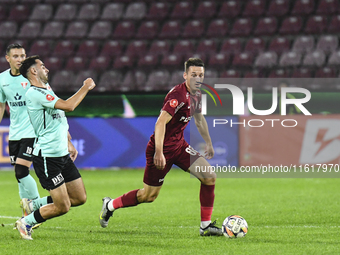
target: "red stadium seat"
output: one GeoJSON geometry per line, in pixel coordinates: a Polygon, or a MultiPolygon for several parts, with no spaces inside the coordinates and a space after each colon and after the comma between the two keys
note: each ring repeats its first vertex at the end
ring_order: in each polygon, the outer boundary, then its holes
{"type": "Polygon", "coordinates": [[[0,5],[0,21],[6,20],[7,18],[7,9],[2,5],[0,5]]]}
{"type": "Polygon", "coordinates": [[[179,1],[181,2],[177,2],[174,7],[170,16],[170,18],[175,19],[186,19],[190,18],[193,14],[193,3],[190,1],[179,1]]]}
{"type": "Polygon", "coordinates": [[[280,17],[281,17],[288,14],[289,10],[289,8],[290,0],[272,0],[274,1],[270,1],[269,6],[267,12],[267,16],[280,17]]]}
{"type": "Polygon", "coordinates": [[[231,53],[233,54],[241,52],[243,49],[240,39],[236,38],[231,38],[223,41],[222,44],[221,48],[220,53],[231,53]]]}
{"type": "Polygon", "coordinates": [[[301,57],[302,57],[301,53],[296,52],[292,51],[290,52],[286,52],[282,54],[279,62],[280,66],[285,67],[290,67],[299,66],[301,63],[301,57]]]}
{"type": "Polygon", "coordinates": [[[327,32],[330,33],[339,33],[340,31],[340,15],[334,15],[336,16],[332,16],[330,23],[327,29],[327,32]]]}
{"type": "Polygon", "coordinates": [[[161,61],[161,65],[164,67],[166,67],[173,70],[177,69],[183,65],[183,55],[173,54],[169,54],[171,55],[167,55],[163,56],[162,60],[161,61]]]}
{"type": "Polygon", "coordinates": [[[144,87],[143,90],[146,91],[165,91],[169,89],[169,86],[173,87],[173,84],[169,85],[169,81],[170,75],[168,71],[166,70],[158,70],[151,72],[148,77],[144,87]]]}
{"type": "Polygon", "coordinates": [[[291,50],[290,49],[290,40],[288,38],[282,37],[275,37],[269,44],[268,49],[269,51],[273,51],[279,53],[280,53],[291,50]]]}
{"type": "Polygon", "coordinates": [[[119,23],[118,24],[113,33],[113,38],[116,39],[131,39],[135,34],[135,25],[133,22],[129,21],[123,21],[119,23]]]}
{"type": "Polygon", "coordinates": [[[263,15],[265,11],[265,6],[266,2],[263,0],[251,0],[246,3],[245,8],[242,14],[245,17],[259,17],[263,15]]]}
{"type": "Polygon", "coordinates": [[[6,59],[7,58],[3,57],[1,58],[0,59],[0,70],[3,71],[8,69],[9,68],[9,64],[6,59]]]}
{"type": "Polygon", "coordinates": [[[41,26],[40,22],[30,21],[26,22],[24,22],[21,27],[18,34],[17,35],[18,38],[33,39],[37,38],[39,36],[41,28],[41,26]]]}
{"type": "Polygon", "coordinates": [[[128,5],[124,14],[123,17],[126,20],[130,19],[131,20],[138,20],[143,19],[146,14],[146,12],[147,8],[145,3],[143,2],[133,2],[129,4],[128,5]]]}
{"type": "Polygon", "coordinates": [[[327,53],[335,51],[338,47],[338,43],[339,44],[337,36],[333,35],[325,35],[327,36],[323,36],[319,37],[318,42],[316,48],[317,50],[321,50],[327,53]]]}
{"type": "Polygon", "coordinates": [[[89,67],[90,70],[103,71],[107,70],[109,67],[111,58],[104,56],[99,56],[97,57],[92,58],[90,62],[89,67]]]}
{"type": "Polygon", "coordinates": [[[217,52],[217,45],[215,41],[214,40],[206,39],[199,42],[197,47],[196,49],[196,53],[212,54],[216,54],[217,52]]]}
{"type": "Polygon", "coordinates": [[[169,42],[164,40],[155,40],[153,41],[152,41],[148,54],[157,55],[164,55],[169,54],[170,46],[169,42]]]}
{"type": "Polygon", "coordinates": [[[315,78],[335,78],[337,77],[337,73],[335,69],[333,68],[327,67],[323,67],[325,68],[321,68],[317,70],[316,70],[315,74],[315,78]]]}
{"type": "Polygon", "coordinates": [[[148,12],[145,18],[148,20],[161,20],[165,19],[168,15],[169,11],[169,7],[167,3],[163,2],[152,2],[148,12]]]}
{"type": "Polygon", "coordinates": [[[70,23],[69,23],[64,36],[68,39],[80,39],[84,38],[87,34],[88,28],[88,24],[87,22],[79,21],[75,21],[70,23]]]}
{"type": "Polygon", "coordinates": [[[67,70],[63,70],[61,71],[57,71],[52,77],[51,83],[53,86],[54,91],[63,91],[68,87],[72,86],[72,85],[74,82],[75,76],[73,71],[67,70]]]}
{"type": "Polygon", "coordinates": [[[335,51],[331,53],[328,60],[328,65],[333,66],[340,66],[340,51],[335,51]]]}
{"type": "Polygon", "coordinates": [[[277,64],[278,57],[276,53],[274,52],[263,52],[258,55],[255,61],[255,66],[261,68],[271,68],[276,66],[277,64]]]}
{"type": "Polygon", "coordinates": [[[292,51],[299,52],[308,52],[313,50],[315,45],[314,41],[314,37],[312,36],[298,36],[293,43],[292,50],[292,51]]]}
{"type": "Polygon", "coordinates": [[[0,23],[0,38],[5,39],[13,38],[16,34],[17,30],[17,23],[13,21],[5,21],[0,23]]]}
{"type": "Polygon", "coordinates": [[[120,88],[123,76],[121,72],[116,70],[111,70],[105,72],[100,76],[98,85],[95,89],[97,88],[97,91],[101,92],[110,91],[118,91],[120,88]]]}
{"type": "Polygon", "coordinates": [[[133,57],[123,55],[123,56],[118,57],[114,60],[113,67],[113,68],[117,69],[132,68],[134,64],[134,58],[131,58],[133,57]]]}
{"type": "Polygon", "coordinates": [[[224,53],[219,53],[215,54],[210,54],[210,57],[207,65],[209,68],[213,68],[217,70],[223,70],[228,66],[230,65],[230,54],[224,53]]]}
{"type": "Polygon", "coordinates": [[[101,49],[100,56],[105,56],[110,57],[119,56],[123,54],[123,47],[121,42],[119,41],[114,40],[110,40],[110,41],[105,42],[101,49]]]}
{"type": "Polygon", "coordinates": [[[232,62],[232,65],[236,67],[251,67],[253,66],[254,58],[253,54],[247,52],[243,52],[241,53],[235,54],[232,62]]]}
{"type": "Polygon", "coordinates": [[[198,6],[194,14],[194,18],[197,19],[208,19],[214,17],[214,16],[216,12],[216,6],[215,2],[211,1],[201,1],[203,2],[199,2],[198,6]]]}
{"type": "Polygon", "coordinates": [[[55,71],[59,71],[59,70],[63,69],[63,60],[62,58],[54,57],[45,57],[43,60],[44,64],[49,71],[52,72],[52,76],[53,75],[55,71]]]}
{"type": "Polygon", "coordinates": [[[222,71],[220,74],[220,78],[241,78],[241,73],[238,71],[233,69],[229,69],[229,70],[222,71]]]}
{"type": "Polygon", "coordinates": [[[265,51],[266,45],[265,46],[265,42],[262,38],[254,37],[256,38],[249,39],[246,44],[244,50],[246,52],[256,53],[265,51]]]}
{"type": "Polygon", "coordinates": [[[138,29],[136,36],[136,38],[141,39],[152,39],[156,37],[159,29],[158,23],[154,21],[144,21],[140,26],[138,29]]]}
{"type": "Polygon", "coordinates": [[[324,65],[326,60],[326,56],[324,52],[322,51],[312,51],[314,52],[309,52],[304,56],[303,63],[304,66],[316,66],[320,67],[324,65]]]}
{"type": "Polygon", "coordinates": [[[252,31],[252,21],[249,19],[251,18],[239,18],[241,19],[237,19],[233,25],[232,30],[231,28],[230,35],[233,36],[249,36],[252,31]]]}
{"type": "Polygon", "coordinates": [[[68,70],[75,71],[82,70],[86,69],[87,65],[87,59],[84,59],[86,58],[75,56],[77,57],[72,57],[67,60],[66,63],[65,69],[68,70]]]}
{"type": "Polygon", "coordinates": [[[185,72],[182,70],[177,70],[173,71],[170,75],[170,79],[169,84],[174,86],[180,84],[184,82],[183,73],[185,72]]]}
{"type": "Polygon", "coordinates": [[[311,70],[307,68],[295,68],[292,73],[291,77],[294,78],[311,78],[313,76],[311,70]]]}
{"type": "Polygon", "coordinates": [[[185,25],[182,33],[182,37],[187,38],[201,38],[204,32],[204,25],[203,21],[199,20],[189,20],[185,25]]]}
{"type": "Polygon", "coordinates": [[[76,53],[76,56],[85,57],[94,57],[98,55],[99,49],[98,41],[92,40],[86,40],[81,42],[78,49],[76,53]]]}
{"type": "Polygon", "coordinates": [[[293,16],[294,17],[288,17],[284,19],[281,26],[279,30],[279,33],[284,35],[289,34],[297,34],[301,31],[302,27],[302,18],[293,16]]]}
{"type": "Polygon", "coordinates": [[[294,6],[291,13],[294,15],[307,15],[311,14],[314,10],[314,0],[297,0],[295,1],[294,2],[294,6]]]}
{"type": "Polygon", "coordinates": [[[69,40],[64,40],[57,42],[57,43],[54,50],[53,55],[53,56],[62,57],[68,57],[73,55],[74,53],[75,46],[73,42],[69,40]]]}
{"type": "Polygon", "coordinates": [[[306,24],[304,31],[305,33],[310,34],[321,34],[325,32],[327,27],[327,18],[323,16],[312,16],[308,18],[306,24]]]}
{"type": "Polygon", "coordinates": [[[88,38],[95,39],[105,39],[109,38],[111,34],[112,28],[111,22],[107,21],[96,21],[92,26],[88,35],[88,38]]]}
{"type": "Polygon", "coordinates": [[[145,41],[137,40],[138,41],[133,41],[127,45],[127,48],[124,55],[129,56],[133,58],[137,56],[139,57],[140,56],[144,55],[147,50],[147,44],[145,41]]]}
{"type": "Polygon", "coordinates": [[[161,31],[159,35],[159,38],[166,39],[174,39],[179,37],[181,33],[181,25],[180,21],[178,21],[170,20],[165,23],[161,29],[161,31]]]}
{"type": "Polygon", "coordinates": [[[214,19],[216,20],[212,20],[208,26],[206,33],[206,37],[218,37],[223,38],[227,33],[229,29],[229,23],[224,19],[214,19]]]}
{"type": "Polygon", "coordinates": [[[9,21],[13,21],[20,22],[28,20],[29,14],[30,14],[30,10],[28,6],[26,5],[15,5],[10,11],[7,20],[9,21]]]}
{"type": "Polygon", "coordinates": [[[34,6],[31,14],[29,18],[30,20],[39,21],[45,21],[49,20],[52,16],[53,12],[53,6],[49,4],[38,4],[34,6]]]}
{"type": "Polygon", "coordinates": [[[128,71],[124,77],[124,78],[121,85],[123,89],[124,88],[127,88],[127,91],[134,90],[143,90],[143,88],[144,88],[147,76],[146,73],[141,70],[135,70],[131,71],[128,71]]]}
{"type": "Polygon", "coordinates": [[[76,74],[75,79],[72,86],[68,87],[67,90],[67,91],[71,92],[75,92],[79,90],[79,89],[82,85],[84,81],[85,80],[90,77],[95,81],[97,80],[97,76],[98,76],[97,72],[93,70],[78,70],[80,71],[76,74]]]}
{"type": "Polygon", "coordinates": [[[337,0],[320,0],[318,7],[317,6],[316,12],[317,14],[326,15],[334,14],[338,13],[339,9],[339,1],[337,0]]]}
{"type": "Polygon", "coordinates": [[[269,73],[268,78],[273,78],[280,79],[289,78],[290,76],[289,72],[287,71],[289,70],[279,69],[275,69],[277,70],[273,70],[269,73]]]}
{"type": "Polygon", "coordinates": [[[147,70],[151,70],[159,66],[159,57],[157,55],[149,54],[150,55],[145,55],[140,57],[138,61],[137,65],[140,69],[147,70]]]}
{"type": "Polygon", "coordinates": [[[236,1],[232,0],[234,1],[229,1],[223,2],[220,8],[218,15],[219,18],[228,18],[232,19],[236,17],[240,14],[241,10],[241,1],[236,1]]]}
{"type": "Polygon", "coordinates": [[[51,50],[52,50],[50,42],[45,40],[37,40],[32,43],[29,53],[29,56],[35,55],[39,55],[43,57],[47,56],[51,54],[51,50]]]}
{"type": "Polygon", "coordinates": [[[61,21],[71,21],[75,19],[77,10],[77,5],[73,4],[59,4],[58,7],[54,16],[54,20],[61,21]]]}
{"type": "Polygon", "coordinates": [[[63,36],[64,27],[64,23],[62,22],[56,21],[53,21],[46,23],[41,34],[42,39],[43,38],[52,39],[58,39],[63,36]]]}
{"type": "Polygon", "coordinates": [[[172,53],[178,55],[183,55],[187,53],[192,53],[196,50],[195,49],[193,42],[190,40],[179,40],[174,45],[172,53]]]}
{"type": "Polygon", "coordinates": [[[254,31],[254,35],[273,35],[277,30],[277,19],[274,17],[266,17],[259,19],[259,20],[256,27],[254,31]]]}
{"type": "Polygon", "coordinates": [[[97,19],[99,17],[100,13],[100,8],[99,4],[94,4],[89,3],[82,5],[80,8],[77,18],[79,20],[93,21],[97,19]]]}
{"type": "Polygon", "coordinates": [[[112,21],[119,20],[122,16],[124,12],[124,4],[122,3],[108,3],[103,7],[103,11],[101,16],[100,19],[103,20],[108,20],[112,21]]]}

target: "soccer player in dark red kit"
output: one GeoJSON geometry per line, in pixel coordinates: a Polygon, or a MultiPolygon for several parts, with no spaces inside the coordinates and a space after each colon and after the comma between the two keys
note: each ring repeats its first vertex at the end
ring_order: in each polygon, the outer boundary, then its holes
{"type": "Polygon", "coordinates": [[[100,225],[104,228],[108,226],[108,222],[114,211],[120,208],[135,206],[141,203],[146,203],[153,202],[157,197],[159,193],[166,175],[174,164],[198,178],[201,182],[200,195],[201,215],[200,236],[222,235],[221,229],[215,226],[216,222],[211,223],[211,216],[213,209],[216,174],[212,172],[196,172],[194,167],[199,166],[204,168],[210,166],[206,159],[191,147],[184,139],[183,131],[188,124],[191,118],[194,117],[197,128],[206,143],[206,158],[209,159],[214,156],[214,151],[208,129],[207,123],[201,112],[201,99],[200,82],[203,82],[204,74],[204,64],[202,60],[197,58],[190,58],[185,63],[185,71],[183,75],[185,82],[176,86],[166,95],[161,112],[156,122],[154,134],[151,136],[146,149],[146,164],[143,181],[144,185],[143,189],[133,190],[115,199],[108,197],[103,198],[103,204],[99,219],[100,225]]]}

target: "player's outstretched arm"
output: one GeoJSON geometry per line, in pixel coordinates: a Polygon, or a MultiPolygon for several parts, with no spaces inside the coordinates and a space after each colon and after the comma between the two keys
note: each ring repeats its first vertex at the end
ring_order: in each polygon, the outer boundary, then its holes
{"type": "Polygon", "coordinates": [[[202,113],[195,113],[194,115],[195,123],[199,132],[206,143],[206,149],[205,156],[207,159],[211,159],[214,155],[214,151],[211,140],[209,132],[207,123],[205,118],[202,113]]]}
{"type": "Polygon", "coordinates": [[[56,109],[60,109],[65,111],[68,112],[74,111],[74,110],[80,103],[84,98],[88,92],[89,91],[93,89],[96,85],[93,80],[92,78],[88,78],[83,82],[83,86],[71,97],[66,100],[59,99],[56,103],[54,107],[56,109]]]}
{"type": "Polygon", "coordinates": [[[6,105],[5,103],[1,103],[0,101],[0,124],[3,118],[4,113],[6,105]]]}
{"type": "Polygon", "coordinates": [[[172,117],[169,113],[165,111],[161,111],[160,115],[159,116],[155,125],[155,148],[154,163],[156,167],[156,168],[161,170],[164,169],[164,168],[166,164],[166,160],[163,153],[164,137],[165,137],[166,125],[172,118],[172,117]]]}

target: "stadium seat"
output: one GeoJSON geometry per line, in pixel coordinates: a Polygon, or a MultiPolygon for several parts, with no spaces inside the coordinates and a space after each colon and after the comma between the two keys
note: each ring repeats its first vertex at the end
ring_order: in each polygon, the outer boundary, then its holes
{"type": "Polygon", "coordinates": [[[229,29],[229,23],[224,19],[213,19],[208,26],[205,36],[210,38],[213,37],[223,38],[227,33],[229,29]]]}
{"type": "Polygon", "coordinates": [[[291,15],[307,15],[311,14],[314,10],[314,0],[296,0],[295,2],[294,0],[294,5],[291,13],[293,14],[291,15]]]}
{"type": "Polygon", "coordinates": [[[58,39],[63,36],[64,28],[64,22],[55,21],[51,21],[51,22],[46,23],[41,34],[42,39],[43,38],[50,39],[58,39]]]}
{"type": "Polygon", "coordinates": [[[193,14],[193,3],[190,1],[182,1],[175,3],[175,5],[170,16],[171,19],[186,19],[190,18],[193,14]]]}
{"type": "Polygon", "coordinates": [[[185,25],[182,34],[181,34],[183,38],[201,38],[204,32],[204,25],[203,21],[199,20],[189,20],[185,25]]]}
{"type": "Polygon", "coordinates": [[[0,21],[6,20],[7,18],[7,9],[2,5],[0,5],[0,21]]]}
{"type": "Polygon", "coordinates": [[[87,59],[86,59],[82,57],[77,56],[75,57],[71,57],[67,59],[65,69],[68,70],[75,71],[82,70],[86,69],[87,65],[87,59]]]}
{"type": "Polygon", "coordinates": [[[99,57],[95,57],[90,60],[89,69],[91,70],[100,71],[104,71],[108,69],[109,67],[111,58],[106,56],[97,56],[99,57]]]}
{"type": "Polygon", "coordinates": [[[209,60],[207,64],[207,65],[209,68],[213,68],[217,70],[223,70],[228,66],[230,65],[230,54],[226,53],[218,53],[216,54],[210,54],[209,60]]]}
{"type": "Polygon", "coordinates": [[[46,21],[50,19],[51,19],[53,12],[53,6],[49,4],[38,4],[34,6],[31,14],[29,18],[30,20],[39,21],[46,21]]]}
{"type": "Polygon", "coordinates": [[[231,30],[230,33],[231,36],[243,36],[241,37],[249,36],[252,31],[252,21],[249,19],[251,18],[239,18],[238,20],[237,18],[233,25],[231,30]]]}
{"type": "Polygon", "coordinates": [[[311,52],[309,52],[304,56],[303,63],[304,66],[316,66],[320,67],[324,65],[326,60],[326,56],[324,52],[319,50],[311,52]]]}
{"type": "Polygon", "coordinates": [[[13,21],[5,21],[0,23],[0,38],[5,39],[13,38],[16,34],[17,30],[17,23],[13,21]]]}
{"type": "Polygon", "coordinates": [[[223,41],[222,44],[221,48],[220,53],[230,53],[235,54],[241,52],[243,49],[240,39],[236,38],[231,38],[223,41]]]}
{"type": "Polygon", "coordinates": [[[129,56],[133,58],[138,56],[139,57],[145,54],[146,51],[147,53],[147,44],[145,41],[139,40],[135,40],[131,42],[127,45],[127,47],[125,53],[126,56],[129,56]]]}
{"type": "Polygon", "coordinates": [[[47,56],[51,54],[52,48],[50,42],[45,40],[34,40],[32,44],[29,51],[29,56],[35,55],[39,55],[39,56],[43,57],[47,56]]]}
{"type": "Polygon", "coordinates": [[[105,72],[100,76],[98,84],[95,89],[100,92],[111,91],[119,90],[119,86],[121,86],[121,84],[123,76],[121,72],[116,70],[111,70],[105,72]]]}
{"type": "Polygon", "coordinates": [[[69,23],[64,36],[68,39],[80,39],[84,38],[87,34],[88,28],[88,24],[87,22],[79,21],[75,21],[70,23],[69,23]]]}
{"type": "Polygon", "coordinates": [[[3,57],[1,58],[0,59],[0,68],[1,72],[5,70],[9,69],[9,64],[6,59],[7,58],[3,57]]]}
{"type": "MultiPolygon", "coordinates": [[[[72,85],[74,82],[75,76],[73,71],[67,70],[60,70],[62,71],[57,71],[53,74],[51,82],[53,90],[58,92],[63,91],[68,87],[72,86],[72,85]]],[[[81,86],[80,84],[79,88],[81,86]]]]}
{"type": "Polygon", "coordinates": [[[268,9],[266,15],[267,13],[267,16],[277,17],[281,17],[287,15],[289,11],[290,0],[272,0],[274,1],[270,1],[268,9]]]}
{"type": "Polygon", "coordinates": [[[135,24],[131,21],[123,21],[119,23],[118,24],[113,33],[113,38],[116,39],[131,39],[135,34],[135,24]]]}
{"type": "Polygon", "coordinates": [[[153,40],[151,44],[150,48],[148,52],[148,54],[157,55],[164,55],[169,54],[170,46],[169,42],[165,40],[153,40]]]}
{"type": "Polygon", "coordinates": [[[28,6],[26,5],[14,5],[9,12],[9,14],[7,18],[8,21],[13,21],[20,22],[28,20],[29,14],[30,14],[30,10],[28,6]]]}
{"type": "Polygon", "coordinates": [[[210,39],[206,39],[199,42],[198,45],[196,49],[196,53],[213,54],[217,53],[217,46],[216,41],[210,39]]]}
{"type": "Polygon", "coordinates": [[[297,37],[293,43],[292,47],[292,51],[299,52],[308,52],[313,50],[315,45],[314,41],[314,37],[312,36],[303,36],[305,35],[297,37]]]}
{"type": "Polygon", "coordinates": [[[171,54],[170,55],[166,55],[162,57],[161,63],[162,67],[165,67],[171,70],[173,70],[177,69],[183,65],[183,61],[184,57],[183,55],[171,54]]]}
{"type": "Polygon", "coordinates": [[[276,66],[277,64],[278,57],[276,53],[277,52],[263,52],[258,55],[255,61],[255,67],[264,68],[271,68],[276,66]]]}
{"type": "Polygon", "coordinates": [[[335,51],[331,53],[328,60],[328,65],[331,66],[340,66],[340,51],[335,51]]]}
{"type": "Polygon", "coordinates": [[[74,53],[75,46],[73,42],[69,40],[61,40],[63,41],[58,41],[55,47],[53,54],[53,56],[60,57],[68,57],[73,55],[74,53]]]}
{"type": "Polygon", "coordinates": [[[138,20],[143,19],[146,14],[147,8],[146,4],[143,2],[133,2],[129,4],[128,5],[125,12],[123,16],[123,19],[128,20],[138,20]]]}
{"type": "Polygon", "coordinates": [[[216,5],[214,1],[203,1],[198,3],[198,6],[193,16],[194,16],[195,19],[208,19],[213,18],[216,12],[216,5]]]}
{"type": "MultiPolygon", "coordinates": [[[[280,79],[289,78],[290,76],[289,71],[284,69],[275,69],[277,70],[273,70],[269,73],[268,78],[273,78],[280,79]]],[[[269,90],[268,88],[267,90],[269,90]]]]}
{"type": "Polygon", "coordinates": [[[310,34],[321,34],[325,32],[327,27],[327,18],[324,16],[312,16],[308,18],[306,24],[304,31],[305,33],[310,34]]]}
{"type": "Polygon", "coordinates": [[[325,15],[329,15],[338,13],[339,9],[339,1],[337,0],[320,0],[319,4],[316,10],[316,14],[325,15]]]}
{"type": "Polygon", "coordinates": [[[97,19],[99,17],[100,13],[100,6],[101,5],[97,4],[88,3],[81,6],[77,17],[78,20],[93,21],[97,19]]]}
{"type": "Polygon", "coordinates": [[[179,21],[169,20],[171,21],[166,21],[162,28],[161,27],[161,31],[159,35],[159,38],[164,39],[176,39],[180,36],[181,32],[181,25],[180,21],[179,21]]]}
{"type": "Polygon", "coordinates": [[[279,62],[280,66],[285,67],[290,67],[299,66],[301,63],[301,57],[302,57],[301,53],[292,51],[288,52],[286,52],[282,54],[279,62]]]}
{"type": "Polygon", "coordinates": [[[274,17],[266,17],[259,19],[259,20],[254,30],[254,35],[273,35],[277,30],[277,19],[274,17]]]}
{"type": "Polygon", "coordinates": [[[159,29],[158,22],[152,21],[144,21],[139,27],[136,36],[137,39],[152,39],[156,37],[159,29]]]}
{"type": "Polygon", "coordinates": [[[96,71],[92,70],[79,70],[77,74],[75,75],[75,79],[71,86],[67,87],[66,91],[71,92],[75,92],[79,90],[79,89],[82,85],[84,81],[85,80],[90,77],[91,78],[95,81],[97,81],[97,79],[98,75],[96,71]]]}
{"type": "Polygon", "coordinates": [[[141,56],[138,61],[137,66],[139,68],[144,70],[148,70],[148,71],[153,69],[159,66],[159,56],[153,54],[149,54],[147,55],[141,56]]]}
{"type": "Polygon", "coordinates": [[[240,14],[241,10],[241,1],[237,1],[233,0],[234,1],[223,1],[223,2],[219,10],[218,17],[221,18],[225,19],[226,18],[231,19],[235,18],[240,14]]]}
{"type": "Polygon", "coordinates": [[[88,38],[93,39],[99,39],[101,40],[109,38],[112,32],[112,27],[111,22],[107,21],[96,21],[92,26],[88,35],[88,38]]]}
{"type": "Polygon", "coordinates": [[[315,78],[335,78],[337,77],[337,73],[335,69],[333,68],[328,67],[325,67],[321,68],[315,71],[315,78]]]}
{"type": "Polygon", "coordinates": [[[145,84],[147,76],[146,73],[141,70],[131,70],[133,71],[128,71],[125,75],[122,82],[121,87],[123,92],[127,91],[136,90],[143,90],[143,88],[145,84]]]}
{"type": "Polygon", "coordinates": [[[38,37],[40,33],[41,27],[41,26],[40,22],[30,21],[26,22],[24,22],[21,27],[18,34],[17,35],[18,38],[30,39],[34,39],[38,37]]]}
{"type": "Polygon", "coordinates": [[[246,52],[256,53],[265,51],[266,45],[265,46],[265,42],[262,38],[256,37],[249,39],[246,44],[244,50],[246,52]]]}
{"type": "Polygon", "coordinates": [[[182,56],[187,53],[192,53],[196,50],[195,49],[193,42],[190,40],[178,40],[174,45],[172,53],[178,55],[182,55],[182,56]]]}
{"type": "Polygon", "coordinates": [[[294,68],[293,72],[292,73],[291,78],[312,78],[313,76],[311,69],[305,68],[294,68]]]}
{"type": "Polygon", "coordinates": [[[59,70],[63,69],[63,58],[55,57],[44,57],[43,62],[46,67],[50,72],[53,75],[55,71],[61,71],[59,70]]]}
{"type": "Polygon", "coordinates": [[[327,29],[327,32],[330,33],[334,34],[335,33],[339,33],[340,31],[340,15],[336,15],[332,16],[332,17],[327,29]]]}
{"type": "Polygon", "coordinates": [[[184,60],[182,61],[185,61],[189,59],[190,58],[197,58],[201,59],[205,64],[207,60],[207,54],[203,53],[205,52],[201,53],[189,53],[191,52],[184,54],[184,60]]]}
{"type": "Polygon", "coordinates": [[[184,82],[185,81],[183,77],[184,70],[177,70],[173,71],[170,75],[170,79],[169,84],[175,86],[184,82]]]}
{"type": "Polygon", "coordinates": [[[241,74],[238,70],[230,69],[228,70],[222,71],[220,74],[220,78],[241,78],[241,74]]]}
{"type": "Polygon", "coordinates": [[[77,10],[77,5],[75,4],[61,4],[59,5],[58,6],[56,12],[54,16],[54,20],[59,21],[71,21],[75,19],[77,10]]]}
{"type": "Polygon", "coordinates": [[[143,90],[147,92],[152,91],[164,91],[168,90],[168,87],[171,86],[172,88],[173,84],[169,85],[169,81],[170,75],[168,71],[166,70],[155,70],[150,73],[147,79],[144,87],[143,90]]]}
{"type": "Polygon", "coordinates": [[[235,53],[232,63],[232,65],[236,67],[245,67],[243,68],[251,67],[253,66],[254,58],[253,54],[248,52],[244,52],[236,54],[235,53]]]}
{"type": "Polygon", "coordinates": [[[118,69],[132,68],[134,64],[134,58],[133,58],[129,56],[123,55],[124,56],[120,56],[115,59],[113,64],[113,68],[118,69]]]}
{"type": "Polygon", "coordinates": [[[165,2],[152,2],[148,12],[145,18],[148,20],[164,20],[168,15],[169,11],[169,7],[167,3],[165,2]]]}
{"type": "Polygon", "coordinates": [[[101,56],[105,56],[110,57],[119,56],[123,54],[123,47],[121,42],[120,41],[112,40],[108,40],[110,41],[106,41],[102,47],[101,51],[99,55],[101,56]]]}
{"type": "Polygon", "coordinates": [[[85,57],[94,57],[98,55],[99,50],[99,46],[98,41],[92,40],[83,40],[79,45],[79,47],[76,53],[76,56],[85,57]]]}
{"type": "Polygon", "coordinates": [[[290,34],[297,34],[301,31],[302,27],[302,18],[293,16],[294,17],[288,17],[283,20],[281,26],[279,30],[279,33],[283,35],[290,34]]]}
{"type": "Polygon", "coordinates": [[[242,16],[247,17],[259,17],[263,15],[265,11],[265,7],[266,3],[265,0],[251,0],[247,2],[246,2],[244,10],[242,14],[242,16]]]}
{"type": "Polygon", "coordinates": [[[103,7],[103,11],[100,17],[100,20],[107,20],[114,21],[119,20],[122,16],[124,12],[124,4],[122,3],[108,3],[103,7]]]}
{"type": "Polygon", "coordinates": [[[270,42],[268,47],[268,51],[273,51],[279,53],[280,53],[291,50],[290,49],[290,40],[288,38],[282,37],[276,37],[270,42]]]}
{"type": "Polygon", "coordinates": [[[317,50],[321,50],[327,53],[333,52],[334,51],[338,48],[338,44],[339,44],[337,36],[333,35],[328,35],[324,36],[320,36],[317,43],[316,48],[317,50]]]}

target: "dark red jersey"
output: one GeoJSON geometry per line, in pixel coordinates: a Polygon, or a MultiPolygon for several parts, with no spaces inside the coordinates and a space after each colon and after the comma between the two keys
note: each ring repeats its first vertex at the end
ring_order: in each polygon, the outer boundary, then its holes
{"type": "MultiPolygon", "coordinates": [[[[184,83],[177,85],[172,89],[168,93],[165,98],[163,105],[162,110],[167,112],[173,117],[168,124],[167,122],[164,142],[164,146],[163,151],[167,151],[176,149],[180,145],[182,140],[184,141],[184,137],[183,132],[185,128],[188,124],[195,112],[196,113],[201,113],[201,92],[202,91],[198,90],[195,95],[191,95],[187,89],[185,82],[184,83]]],[[[154,144],[154,133],[151,137],[151,140],[154,144]]]]}

